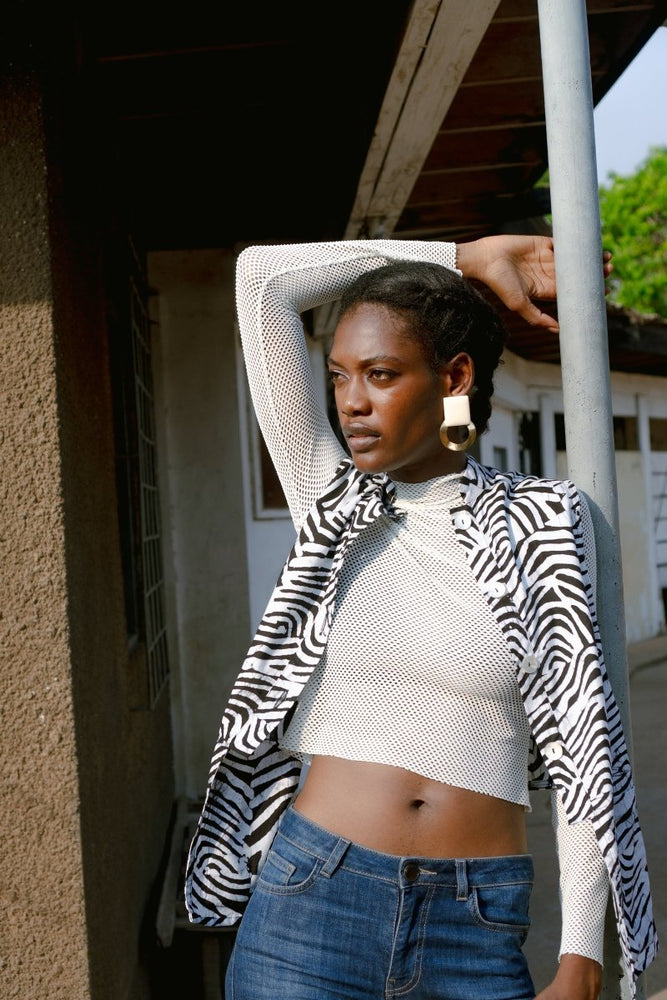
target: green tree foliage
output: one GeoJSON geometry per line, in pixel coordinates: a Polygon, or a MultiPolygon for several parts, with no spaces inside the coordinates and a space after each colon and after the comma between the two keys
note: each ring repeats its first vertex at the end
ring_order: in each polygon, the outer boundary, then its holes
{"type": "Polygon", "coordinates": [[[655,147],[633,175],[625,176],[611,173],[609,183],[600,187],[600,207],[603,247],[613,253],[613,272],[609,280],[611,301],[642,313],[656,313],[667,318],[667,147],[655,147]]]}

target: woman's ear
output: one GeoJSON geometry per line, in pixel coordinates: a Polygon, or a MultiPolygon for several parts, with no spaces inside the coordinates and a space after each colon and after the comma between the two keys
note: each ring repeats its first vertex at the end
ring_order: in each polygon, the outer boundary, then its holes
{"type": "Polygon", "coordinates": [[[452,395],[462,395],[469,394],[474,386],[475,378],[474,363],[469,354],[462,352],[441,367],[441,376],[443,388],[443,396],[452,395]]]}

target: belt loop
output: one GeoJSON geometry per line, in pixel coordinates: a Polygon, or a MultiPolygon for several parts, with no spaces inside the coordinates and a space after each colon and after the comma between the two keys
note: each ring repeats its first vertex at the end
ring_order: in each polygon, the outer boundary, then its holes
{"type": "Polygon", "coordinates": [[[333,848],[329,856],[325,862],[321,870],[321,874],[328,878],[332,876],[342,861],[347,850],[350,845],[350,841],[339,838],[333,848]]]}
{"type": "Polygon", "coordinates": [[[455,859],[457,882],[457,901],[463,901],[467,900],[469,893],[467,871],[467,863],[465,859],[455,859]]]}

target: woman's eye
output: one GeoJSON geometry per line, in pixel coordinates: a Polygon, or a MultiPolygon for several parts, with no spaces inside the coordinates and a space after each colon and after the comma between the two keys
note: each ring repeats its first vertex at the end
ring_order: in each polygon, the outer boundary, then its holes
{"type": "Polygon", "coordinates": [[[374,369],[369,372],[369,376],[372,380],[381,382],[388,381],[394,377],[395,373],[392,371],[381,369],[374,369]]]}
{"type": "Polygon", "coordinates": [[[335,384],[342,380],[343,376],[341,372],[333,370],[329,370],[329,376],[331,383],[335,384]]]}

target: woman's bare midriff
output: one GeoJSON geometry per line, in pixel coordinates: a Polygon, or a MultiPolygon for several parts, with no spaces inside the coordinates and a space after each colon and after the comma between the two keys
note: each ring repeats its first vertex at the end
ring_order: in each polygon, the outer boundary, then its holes
{"type": "Polygon", "coordinates": [[[390,765],[353,761],[327,756],[315,756],[294,806],[295,810],[330,831],[366,847],[389,854],[429,857],[486,857],[526,853],[525,809],[519,804],[425,778],[407,770],[390,765]]]}

